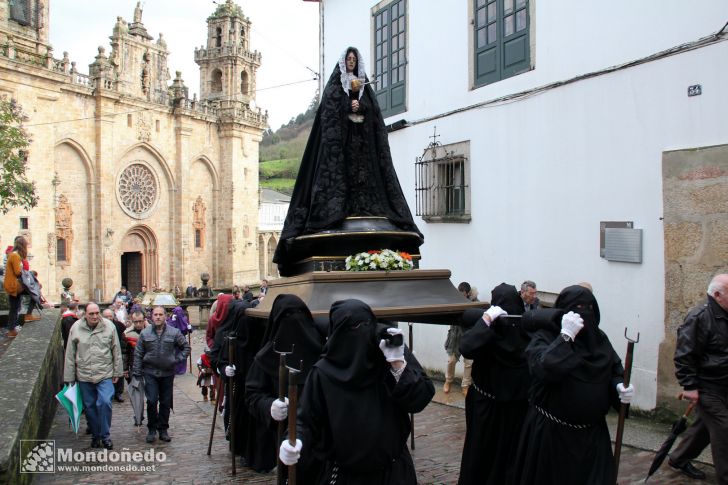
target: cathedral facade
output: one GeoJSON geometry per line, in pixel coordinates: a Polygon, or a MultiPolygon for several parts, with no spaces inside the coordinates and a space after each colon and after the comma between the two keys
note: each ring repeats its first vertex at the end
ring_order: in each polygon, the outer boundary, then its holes
{"type": "Polygon", "coordinates": [[[28,179],[35,181],[39,204],[31,210],[15,209],[0,218],[0,242],[5,248],[20,233],[30,241],[30,268],[38,271],[43,290],[51,301],[58,301],[62,278],[72,277],[74,293],[82,299],[109,300],[123,284],[134,293],[141,287],[184,288],[191,282],[198,287],[200,273],[208,272],[215,288],[255,282],[260,276],[257,241],[258,195],[258,145],[267,123],[267,113],[251,108],[261,54],[250,49],[250,21],[232,0],[221,2],[207,20],[208,30],[206,44],[192,53],[200,69],[200,98],[190,98],[180,72],[172,78],[167,67],[168,48],[162,34],[156,40],[146,31],[139,3],[130,22],[118,16],[112,30],[110,50],[101,47],[85,75],[65,55],[58,60],[48,43],[49,0],[16,0],[0,3],[0,97],[17,100],[28,117],[25,126],[32,140],[28,156],[28,179]]]}

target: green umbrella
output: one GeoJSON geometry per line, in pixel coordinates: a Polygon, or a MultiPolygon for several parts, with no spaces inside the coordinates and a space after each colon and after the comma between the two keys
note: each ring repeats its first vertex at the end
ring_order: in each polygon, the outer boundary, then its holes
{"type": "Polygon", "coordinates": [[[75,433],[78,434],[80,418],[83,408],[83,404],[80,386],[76,383],[70,384],[72,385],[65,384],[63,388],[56,394],[56,398],[66,410],[69,415],[70,423],[75,433]]]}

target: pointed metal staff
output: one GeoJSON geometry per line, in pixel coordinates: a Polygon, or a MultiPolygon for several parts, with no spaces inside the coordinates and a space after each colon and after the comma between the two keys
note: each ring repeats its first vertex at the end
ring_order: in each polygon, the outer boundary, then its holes
{"type": "MultiPolygon", "coordinates": [[[[623,436],[624,424],[629,404],[621,403],[616,433],[614,455],[616,471],[615,476],[617,476],[619,468],[623,436]]],[[[627,335],[627,327],[625,327],[624,334],[625,339],[628,341],[627,352],[625,358],[624,375],[623,379],[625,388],[630,385],[632,365],[634,349],[634,345],[639,342],[640,335],[638,331],[636,339],[630,339],[627,335]]]]}
{"type": "MultiPolygon", "coordinates": [[[[288,379],[289,409],[288,407],[288,427],[289,445],[296,447],[297,431],[297,402],[298,398],[297,391],[297,376],[301,371],[303,367],[303,362],[301,359],[298,369],[286,366],[289,372],[288,379]]],[[[296,485],[296,465],[288,465],[288,485],[296,485]]]]}
{"type": "MultiPolygon", "coordinates": [[[[276,342],[274,339],[273,349],[279,356],[278,383],[278,397],[280,401],[285,402],[286,383],[288,375],[288,369],[286,365],[286,356],[293,353],[296,344],[291,345],[291,350],[287,352],[276,350],[276,342]]],[[[284,483],[283,464],[278,456],[277,477],[277,481],[278,485],[283,485],[284,483]]],[[[285,421],[279,421],[277,433],[278,443],[282,443],[285,427],[285,421]]]]}

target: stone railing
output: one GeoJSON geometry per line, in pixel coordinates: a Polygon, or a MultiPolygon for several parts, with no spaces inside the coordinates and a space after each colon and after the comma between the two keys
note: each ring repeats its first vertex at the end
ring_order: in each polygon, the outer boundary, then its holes
{"type": "Polygon", "coordinates": [[[34,474],[20,474],[21,440],[34,440],[47,438],[55,414],[56,406],[55,394],[61,389],[63,365],[63,344],[60,329],[59,313],[55,311],[44,311],[40,320],[26,324],[0,360],[0,371],[3,378],[0,382],[0,404],[5,412],[0,413],[0,483],[9,484],[31,484],[34,474]]]}
{"type": "Polygon", "coordinates": [[[205,48],[197,48],[194,52],[194,59],[197,61],[209,57],[217,57],[223,55],[239,55],[251,63],[260,64],[261,60],[261,54],[257,51],[252,52],[239,45],[228,45],[226,46],[216,47],[207,49],[205,48]]]}

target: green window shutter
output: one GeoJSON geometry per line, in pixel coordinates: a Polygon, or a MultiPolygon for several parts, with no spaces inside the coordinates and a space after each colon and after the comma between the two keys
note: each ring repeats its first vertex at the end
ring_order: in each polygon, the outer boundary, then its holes
{"type": "Polygon", "coordinates": [[[530,66],[529,23],[528,0],[474,0],[474,82],[476,87],[484,85],[504,79],[528,70],[530,66]]]}
{"type": "Polygon", "coordinates": [[[406,0],[396,0],[374,13],[374,50],[375,94],[384,117],[403,112],[406,110],[406,11],[406,0]]]}

